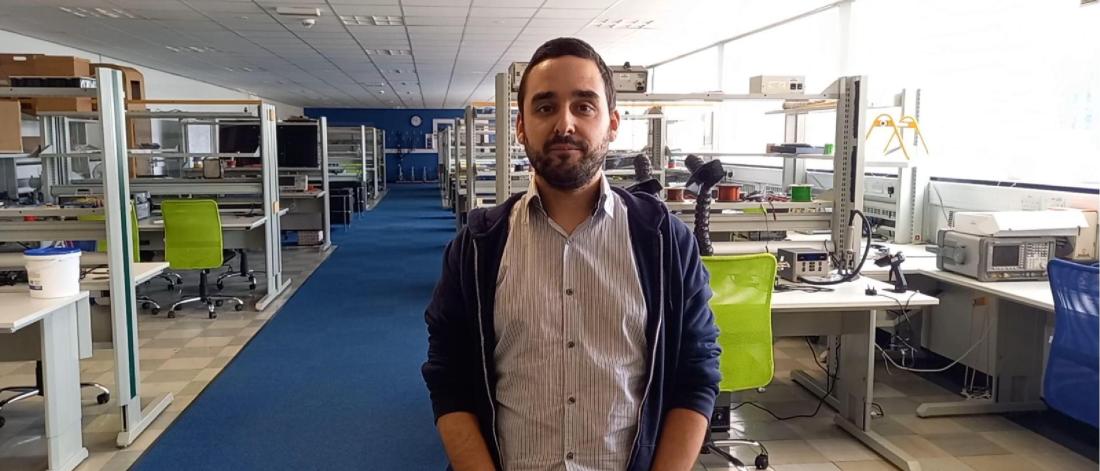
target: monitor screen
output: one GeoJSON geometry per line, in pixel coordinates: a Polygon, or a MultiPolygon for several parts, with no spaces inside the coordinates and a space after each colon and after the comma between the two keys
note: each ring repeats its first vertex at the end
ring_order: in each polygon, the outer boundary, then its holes
{"type": "Polygon", "coordinates": [[[252,154],[256,153],[259,148],[260,142],[260,128],[259,124],[227,124],[223,123],[219,125],[218,133],[219,153],[241,153],[252,154]]]}
{"type": "Polygon", "coordinates": [[[1018,266],[1020,263],[1019,254],[1020,256],[1020,247],[1017,245],[994,245],[992,251],[992,267],[1011,267],[1018,266]]]}
{"type": "Polygon", "coordinates": [[[277,130],[278,166],[285,168],[314,168],[319,166],[318,153],[318,129],[317,125],[279,124],[277,130]]]}
{"type": "Polygon", "coordinates": [[[239,157],[235,158],[237,166],[262,165],[262,158],[253,156],[259,150],[261,133],[259,124],[251,123],[234,124],[230,123],[218,123],[218,153],[238,153],[250,155],[246,157],[239,157]]]}

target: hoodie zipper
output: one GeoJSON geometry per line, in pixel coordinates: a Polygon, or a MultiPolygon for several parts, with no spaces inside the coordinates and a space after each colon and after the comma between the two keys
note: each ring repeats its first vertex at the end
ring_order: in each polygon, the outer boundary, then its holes
{"type": "Polygon", "coordinates": [[[485,389],[490,407],[491,419],[491,427],[492,437],[497,459],[503,469],[504,463],[501,454],[500,447],[496,429],[496,421],[495,406],[492,396],[491,387],[488,377],[488,365],[486,361],[486,343],[484,334],[481,297],[478,243],[473,240],[475,274],[474,278],[477,303],[477,312],[479,331],[479,335],[481,343],[481,357],[485,389]]]}
{"type": "Polygon", "coordinates": [[[656,360],[656,354],[662,330],[664,314],[665,281],[664,266],[664,249],[663,234],[658,230],[659,254],[659,269],[660,279],[658,321],[656,328],[656,332],[650,354],[650,368],[646,385],[643,396],[638,409],[638,423],[632,446],[632,450],[631,457],[627,465],[628,471],[636,460],[641,430],[642,413],[651,390],[656,360]]]}

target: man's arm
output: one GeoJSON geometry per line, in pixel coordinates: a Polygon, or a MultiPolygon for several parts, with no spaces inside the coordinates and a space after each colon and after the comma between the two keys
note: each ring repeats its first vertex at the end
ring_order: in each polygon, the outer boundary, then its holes
{"type": "Polygon", "coordinates": [[[483,436],[481,434],[476,416],[467,412],[454,412],[441,416],[437,421],[437,426],[450,462],[455,471],[495,471],[495,467],[483,436]]]}
{"type": "Polygon", "coordinates": [[[673,219],[671,229],[676,232],[677,249],[682,261],[683,303],[679,361],[676,367],[676,376],[674,389],[668,400],[668,411],[664,419],[653,467],[654,471],[690,470],[701,449],[718,392],[720,376],[718,361],[721,351],[717,343],[718,331],[709,303],[711,293],[708,274],[699,256],[696,241],[685,224],[673,219]]]}
{"type": "Polygon", "coordinates": [[[709,418],[689,409],[672,409],[666,415],[654,461],[650,471],[687,471],[691,470],[700,452],[707,430],[709,418]]]}
{"type": "Polygon", "coordinates": [[[464,231],[445,248],[442,272],[425,315],[429,337],[428,358],[422,367],[422,373],[429,391],[438,430],[453,468],[457,471],[481,471],[495,468],[474,412],[480,386],[476,380],[480,364],[480,351],[477,339],[472,336],[469,320],[475,314],[465,312],[461,275],[462,261],[462,242],[467,235],[464,231]]]}

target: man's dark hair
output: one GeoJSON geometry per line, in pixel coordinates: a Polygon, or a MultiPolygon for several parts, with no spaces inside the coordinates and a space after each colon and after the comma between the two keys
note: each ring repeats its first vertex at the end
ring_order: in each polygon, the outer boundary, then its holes
{"type": "Polygon", "coordinates": [[[550,40],[539,47],[534,53],[522,75],[517,99],[520,114],[524,109],[524,100],[528,75],[536,65],[549,59],[565,56],[573,56],[592,61],[596,63],[603,81],[609,111],[614,110],[616,100],[611,71],[602,58],[589,44],[581,39],[563,37],[550,40]]]}

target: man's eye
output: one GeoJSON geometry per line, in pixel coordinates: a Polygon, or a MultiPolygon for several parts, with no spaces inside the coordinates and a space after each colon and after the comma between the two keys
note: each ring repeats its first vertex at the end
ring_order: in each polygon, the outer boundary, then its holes
{"type": "Polygon", "coordinates": [[[548,105],[541,105],[536,107],[535,111],[539,113],[545,113],[551,111],[552,107],[548,105]]]}
{"type": "Polygon", "coordinates": [[[592,106],[588,104],[581,104],[579,107],[580,111],[588,113],[590,112],[594,112],[595,108],[592,106]]]}

